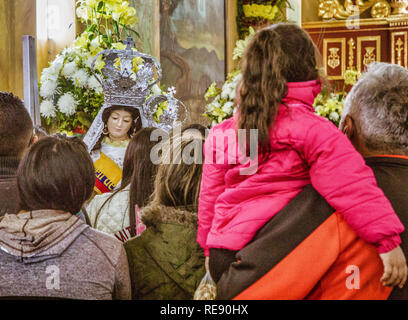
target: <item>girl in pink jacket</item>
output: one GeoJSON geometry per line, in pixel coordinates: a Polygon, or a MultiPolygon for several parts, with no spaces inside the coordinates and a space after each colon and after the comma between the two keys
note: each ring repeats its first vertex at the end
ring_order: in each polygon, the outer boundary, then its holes
{"type": "Polygon", "coordinates": [[[242,249],[254,236],[259,229],[285,206],[308,184],[312,184],[331,206],[343,215],[345,219],[361,238],[376,246],[384,264],[385,270],[382,280],[384,285],[404,285],[407,274],[405,258],[400,247],[401,240],[399,234],[405,229],[378,185],[371,170],[346,137],[329,121],[315,114],[312,105],[321,88],[316,60],[316,49],[308,34],[294,24],[278,24],[257,32],[248,47],[243,60],[241,89],[239,93],[238,110],[234,116],[211,129],[204,146],[205,158],[198,210],[199,223],[197,239],[208,258],[210,248],[236,251],[242,249]],[[256,142],[251,144],[250,129],[257,129],[256,142]],[[254,144],[257,150],[253,152],[254,144]]]}

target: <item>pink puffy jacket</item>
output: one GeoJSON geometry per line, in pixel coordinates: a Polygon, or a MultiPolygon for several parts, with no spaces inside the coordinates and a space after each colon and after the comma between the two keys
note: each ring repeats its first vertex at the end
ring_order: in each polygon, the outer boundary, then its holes
{"type": "Polygon", "coordinates": [[[401,242],[399,234],[405,229],[388,201],[377,185],[374,175],[361,156],[354,148],[345,135],[327,120],[314,114],[313,101],[322,88],[318,80],[298,83],[288,83],[288,94],[280,108],[270,135],[272,151],[264,161],[259,161],[255,175],[242,170],[256,165],[255,161],[243,161],[236,142],[237,114],[211,129],[204,146],[205,154],[198,212],[199,223],[197,239],[208,257],[210,248],[222,248],[232,250],[240,250],[250,241],[258,230],[287,204],[307,185],[311,183],[330,205],[343,215],[345,219],[361,238],[376,245],[379,253],[385,253],[397,247],[401,242]]]}

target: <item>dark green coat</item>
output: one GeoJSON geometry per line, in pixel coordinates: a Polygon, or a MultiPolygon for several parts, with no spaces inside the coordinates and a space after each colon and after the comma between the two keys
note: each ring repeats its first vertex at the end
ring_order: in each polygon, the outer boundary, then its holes
{"type": "Polygon", "coordinates": [[[128,258],[132,287],[132,299],[162,300],[187,300],[192,299],[195,291],[205,274],[204,263],[205,259],[203,251],[196,241],[197,231],[197,214],[192,212],[169,207],[157,206],[152,206],[143,210],[142,219],[147,228],[140,237],[132,239],[125,243],[125,247],[128,258]]]}

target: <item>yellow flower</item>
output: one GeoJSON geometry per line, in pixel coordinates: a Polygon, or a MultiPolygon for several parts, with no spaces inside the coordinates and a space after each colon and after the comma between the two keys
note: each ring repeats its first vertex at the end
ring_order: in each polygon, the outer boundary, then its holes
{"type": "MultiPolygon", "coordinates": [[[[106,5],[111,6],[113,7],[121,4],[121,2],[122,4],[122,0],[104,0],[106,4],[106,5]]],[[[123,2],[127,2],[128,1],[123,1],[123,2]]]]}
{"type": "Polygon", "coordinates": [[[127,26],[130,27],[134,26],[137,22],[138,24],[138,18],[134,15],[128,15],[128,16],[122,18],[120,21],[122,24],[127,26]]]}
{"type": "Polygon", "coordinates": [[[144,60],[140,57],[135,57],[132,61],[133,68],[132,71],[136,74],[139,69],[139,66],[143,64],[144,62],[144,60]]]}
{"type": "Polygon", "coordinates": [[[115,59],[114,63],[114,67],[119,70],[120,70],[121,62],[121,58],[119,57],[115,59]]]}
{"type": "Polygon", "coordinates": [[[130,7],[128,2],[127,1],[123,1],[120,5],[114,5],[110,6],[110,8],[112,12],[112,18],[122,24],[128,26],[133,26],[136,22],[137,24],[138,20],[136,16],[136,9],[132,7],[130,7]]]}
{"type": "Polygon", "coordinates": [[[101,54],[96,60],[94,65],[94,69],[100,72],[101,72],[101,71],[104,67],[107,64],[103,61],[103,57],[101,54]]]}
{"type": "Polygon", "coordinates": [[[214,81],[208,89],[205,95],[205,100],[208,101],[208,99],[209,99],[218,95],[219,93],[219,89],[217,89],[216,84],[214,81]]]}
{"type": "Polygon", "coordinates": [[[278,12],[279,8],[277,6],[252,4],[248,4],[243,6],[244,14],[247,17],[260,17],[269,20],[273,20],[278,12]]]}
{"type": "Polygon", "coordinates": [[[124,43],[118,42],[117,43],[113,43],[112,45],[112,49],[123,50],[127,49],[126,48],[126,45],[122,44],[124,43]]]}
{"type": "Polygon", "coordinates": [[[85,50],[88,46],[89,42],[89,34],[85,31],[76,39],[74,43],[75,47],[84,48],[85,50]]]}
{"type": "Polygon", "coordinates": [[[159,123],[160,121],[160,117],[164,112],[165,109],[167,109],[167,105],[168,101],[163,101],[165,102],[160,103],[153,117],[155,121],[155,122],[159,123]]]}
{"type": "Polygon", "coordinates": [[[97,6],[99,2],[99,0],[86,0],[85,3],[86,6],[93,9],[96,8],[97,8],[97,6]]]}

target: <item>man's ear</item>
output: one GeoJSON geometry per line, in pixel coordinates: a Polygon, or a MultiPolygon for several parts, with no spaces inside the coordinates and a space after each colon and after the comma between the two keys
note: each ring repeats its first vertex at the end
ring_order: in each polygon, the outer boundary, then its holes
{"type": "Polygon", "coordinates": [[[348,138],[350,140],[352,140],[354,133],[355,130],[353,121],[349,114],[347,115],[344,120],[340,129],[348,138]]]}

